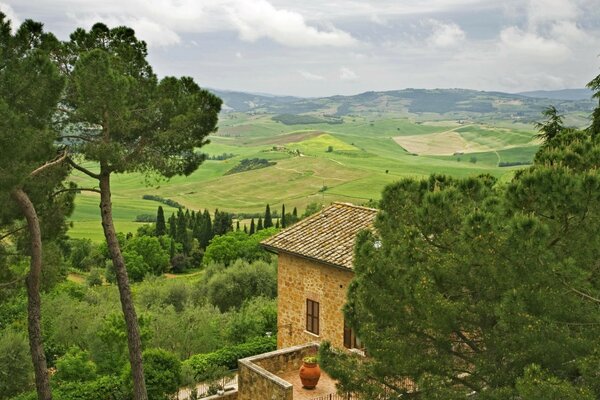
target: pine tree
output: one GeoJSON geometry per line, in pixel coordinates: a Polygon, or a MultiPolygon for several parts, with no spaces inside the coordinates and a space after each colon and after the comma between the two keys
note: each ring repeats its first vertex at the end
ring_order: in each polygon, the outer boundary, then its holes
{"type": "Polygon", "coordinates": [[[254,218],[251,219],[249,234],[251,235],[255,233],[255,225],[254,218]]]}
{"type": "Polygon", "coordinates": [[[263,222],[262,217],[259,216],[259,217],[256,229],[257,232],[263,229],[263,222]]]}
{"type": "Polygon", "coordinates": [[[284,228],[286,227],[285,208],[285,206],[286,205],[282,204],[281,221],[281,227],[284,228]]]}
{"type": "Polygon", "coordinates": [[[60,57],[63,64],[61,70],[67,78],[67,90],[63,90],[65,110],[59,117],[67,130],[71,129],[77,134],[69,136],[68,142],[64,142],[71,154],[79,154],[81,160],[95,161],[99,171],[92,171],[77,163],[79,158],[68,160],[71,166],[97,181],[100,193],[100,212],[106,243],[114,267],[125,320],[133,384],[133,399],[144,400],[148,399],[143,370],[141,336],[124,258],[118,241],[114,224],[111,197],[111,176],[115,173],[142,171],[168,177],[179,175],[188,176],[197,169],[204,159],[203,155],[195,150],[207,143],[206,137],[216,130],[222,100],[198,86],[191,78],[157,77],[147,59],[147,44],[136,37],[133,29],[122,26],[112,29],[98,22],[88,31],[80,28],[73,32],[60,57]],[[94,129],[79,129],[83,126],[94,129]]]}
{"type": "Polygon", "coordinates": [[[156,234],[157,236],[161,236],[165,234],[166,232],[166,227],[163,207],[161,206],[158,207],[156,222],[156,234]]]}
{"type": "Polygon", "coordinates": [[[265,213],[264,224],[264,228],[269,228],[273,226],[273,223],[270,208],[269,204],[266,205],[265,213]]]}

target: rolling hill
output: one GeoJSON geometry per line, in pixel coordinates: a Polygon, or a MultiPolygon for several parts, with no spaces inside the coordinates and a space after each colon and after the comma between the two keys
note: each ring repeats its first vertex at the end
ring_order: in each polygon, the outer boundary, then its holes
{"type": "MultiPolygon", "coordinates": [[[[300,212],[311,202],[347,201],[359,204],[378,198],[386,185],[405,177],[425,177],[434,172],[462,177],[486,173],[505,181],[511,178],[515,170],[531,162],[538,146],[531,121],[541,120],[540,111],[553,101],[510,94],[464,90],[431,90],[407,89],[399,91],[362,93],[358,95],[308,99],[216,91],[228,105],[220,116],[219,131],[210,138],[210,144],[198,150],[212,156],[191,176],[151,182],[140,174],[120,174],[113,177],[113,197],[116,228],[124,232],[134,232],[141,224],[134,222],[139,215],[153,214],[161,204],[167,215],[177,210],[155,201],[141,199],[149,194],[173,200],[191,209],[221,210],[236,213],[254,213],[262,211],[268,202],[275,211],[284,203],[289,210],[296,206],[300,212]],[[260,160],[262,169],[246,168],[244,162],[260,160]],[[215,156],[229,154],[221,160],[215,156]],[[241,172],[227,174],[232,170],[241,172]]],[[[87,192],[77,195],[70,236],[102,240],[97,194],[87,192]]],[[[580,126],[585,125],[593,101],[560,101],[556,105],[566,113],[567,123],[580,126]]],[[[75,171],[71,178],[83,187],[93,183],[75,171]]]]}

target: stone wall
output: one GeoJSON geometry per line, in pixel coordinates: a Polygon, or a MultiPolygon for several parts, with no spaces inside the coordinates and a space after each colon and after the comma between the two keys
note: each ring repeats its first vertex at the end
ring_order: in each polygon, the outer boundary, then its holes
{"type": "Polygon", "coordinates": [[[315,354],[318,350],[318,344],[313,343],[302,346],[298,346],[287,348],[242,359],[238,361],[238,395],[237,400],[293,400],[293,385],[276,375],[296,369],[299,369],[305,356],[315,354]]]}
{"type": "Polygon", "coordinates": [[[346,299],[346,294],[348,286],[353,277],[353,272],[286,253],[280,251],[278,262],[278,331],[277,344],[279,349],[316,341],[329,340],[334,347],[343,348],[344,319],[342,309],[346,299]],[[306,331],[306,299],[319,302],[319,336],[306,331]]]}

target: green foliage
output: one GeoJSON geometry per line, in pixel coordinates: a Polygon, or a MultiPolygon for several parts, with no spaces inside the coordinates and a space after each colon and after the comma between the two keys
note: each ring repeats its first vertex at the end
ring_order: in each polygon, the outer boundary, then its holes
{"type": "Polygon", "coordinates": [[[311,124],[318,124],[322,123],[331,124],[340,124],[344,121],[340,118],[333,117],[326,119],[319,118],[312,116],[308,115],[288,114],[280,114],[272,117],[272,121],[280,122],[286,125],[311,124]]]}
{"type": "Polygon", "coordinates": [[[235,308],[239,308],[245,301],[254,297],[262,296],[269,298],[275,298],[277,291],[276,265],[267,263],[263,261],[256,261],[251,264],[245,261],[238,260],[226,269],[212,275],[207,274],[201,283],[201,287],[207,298],[210,303],[216,306],[223,312],[235,308]]]}
{"type": "Polygon", "coordinates": [[[524,400],[592,400],[596,398],[590,391],[585,388],[579,387],[565,379],[561,379],[541,369],[540,366],[533,364],[526,369],[523,377],[517,379],[516,388],[520,398],[524,400]]]}
{"type": "MultiPolygon", "coordinates": [[[[148,349],[143,352],[144,372],[149,400],[169,400],[178,391],[181,381],[181,363],[175,355],[167,351],[160,349],[148,349]]],[[[130,380],[131,371],[128,367],[124,373],[124,380],[130,380]]]]}
{"type": "Polygon", "coordinates": [[[116,376],[104,375],[93,381],[63,383],[54,392],[52,396],[58,400],[125,400],[127,396],[122,380],[116,376]]]}
{"type": "Polygon", "coordinates": [[[259,232],[252,234],[253,226],[251,222],[250,231],[250,235],[241,232],[234,231],[214,238],[206,249],[204,255],[203,262],[206,266],[212,263],[219,263],[228,265],[238,259],[242,259],[251,262],[257,260],[270,260],[270,255],[260,245],[261,241],[273,235],[277,232],[276,228],[263,229],[259,232]]]}
{"type": "Polygon", "coordinates": [[[307,205],[305,210],[301,217],[302,219],[314,214],[321,210],[323,206],[322,204],[316,202],[312,202],[307,205]]]}
{"type": "Polygon", "coordinates": [[[142,196],[142,199],[156,201],[167,205],[174,208],[180,209],[184,209],[186,207],[181,204],[171,199],[161,197],[161,196],[146,194],[142,196]]]}
{"type": "Polygon", "coordinates": [[[166,225],[164,213],[162,206],[159,206],[157,211],[156,220],[156,230],[155,232],[157,236],[161,236],[166,234],[166,225]]]}
{"type": "Polygon", "coordinates": [[[535,123],[535,127],[539,132],[538,136],[543,142],[547,142],[551,140],[558,135],[564,130],[563,122],[564,116],[559,114],[557,109],[553,106],[549,106],[543,111],[543,115],[547,118],[543,122],[539,122],[535,123]]]}
{"type": "MultiPolygon", "coordinates": [[[[598,353],[597,338],[600,333],[600,319],[595,311],[600,293],[600,284],[592,277],[600,258],[600,176],[600,141],[583,132],[564,131],[547,142],[537,155],[533,167],[518,172],[508,185],[500,186],[489,176],[459,180],[434,174],[428,181],[405,179],[386,188],[380,205],[382,211],[376,219],[377,236],[365,231],[358,236],[355,254],[355,277],[350,287],[345,312],[346,319],[368,350],[370,358],[366,360],[329,354],[329,371],[344,391],[356,391],[372,397],[382,393],[385,386],[408,378],[417,385],[419,394],[426,399],[459,399],[473,392],[485,399],[526,398],[596,398],[600,394],[594,365],[598,353]]],[[[396,388],[395,395],[401,395],[406,389],[396,388]]]]}
{"type": "Polygon", "coordinates": [[[103,275],[103,271],[99,268],[92,268],[86,278],[86,282],[88,286],[92,287],[93,286],[101,286],[104,282],[103,275]]]}
{"type": "Polygon", "coordinates": [[[160,238],[147,236],[135,236],[127,240],[123,248],[123,253],[134,253],[141,256],[145,265],[147,266],[150,272],[158,276],[169,269],[169,253],[162,245],[159,239],[160,238]]]}
{"type": "Polygon", "coordinates": [[[66,354],[59,358],[56,362],[56,372],[53,378],[58,382],[80,382],[94,380],[96,377],[96,365],[91,361],[89,353],[77,347],[71,347],[66,354]]]}
{"type": "Polygon", "coordinates": [[[7,399],[31,388],[33,381],[33,372],[30,354],[26,336],[11,329],[0,330],[0,399],[7,399]]]}
{"type": "Polygon", "coordinates": [[[236,343],[243,343],[255,337],[260,337],[264,336],[269,332],[274,337],[277,332],[277,304],[276,299],[270,299],[263,297],[255,297],[244,302],[241,308],[237,311],[232,311],[226,330],[227,339],[231,342],[236,343]]]}
{"type": "Polygon", "coordinates": [[[224,347],[219,350],[212,353],[202,354],[196,355],[184,361],[193,371],[197,380],[201,381],[208,376],[215,366],[222,366],[231,369],[237,368],[237,360],[266,352],[272,351],[276,349],[276,341],[275,337],[263,337],[261,338],[256,338],[246,343],[224,347]]]}
{"type": "Polygon", "coordinates": [[[269,161],[265,159],[259,158],[255,158],[251,159],[244,159],[240,161],[237,165],[226,172],[225,175],[229,175],[244,172],[268,167],[276,164],[276,162],[269,161]]]}
{"type": "Polygon", "coordinates": [[[269,204],[266,205],[264,220],[263,226],[264,228],[268,228],[273,227],[273,224],[272,217],[269,204]]]}

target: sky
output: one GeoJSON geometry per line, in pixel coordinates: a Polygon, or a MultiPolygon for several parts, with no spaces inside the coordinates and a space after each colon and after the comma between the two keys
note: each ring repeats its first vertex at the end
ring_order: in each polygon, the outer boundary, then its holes
{"type": "Polygon", "coordinates": [[[393,90],[407,88],[462,88],[511,92],[581,88],[600,72],[600,0],[246,0],[0,0],[0,9],[17,25],[27,18],[43,22],[46,29],[65,41],[76,27],[88,29],[99,20],[110,26],[126,25],[135,29],[137,36],[148,43],[150,61],[157,75],[191,76],[203,87],[237,91],[311,97],[354,94],[372,90],[393,90]]]}

